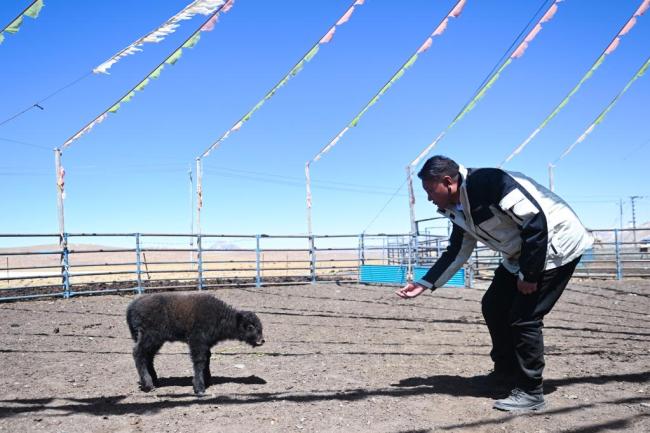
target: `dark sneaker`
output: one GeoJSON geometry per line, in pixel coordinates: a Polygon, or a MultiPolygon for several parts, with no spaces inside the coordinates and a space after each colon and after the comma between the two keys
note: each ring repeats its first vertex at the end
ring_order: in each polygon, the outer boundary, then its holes
{"type": "Polygon", "coordinates": [[[542,394],[530,394],[518,388],[514,388],[511,392],[510,396],[506,399],[498,400],[494,403],[494,408],[499,410],[515,412],[527,412],[540,410],[545,407],[545,402],[542,394]]]}

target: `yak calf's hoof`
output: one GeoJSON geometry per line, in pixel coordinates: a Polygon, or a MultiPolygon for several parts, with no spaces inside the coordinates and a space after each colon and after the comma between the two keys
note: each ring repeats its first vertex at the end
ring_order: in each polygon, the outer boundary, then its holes
{"type": "Polygon", "coordinates": [[[198,396],[202,396],[205,392],[205,390],[206,388],[204,383],[193,383],[193,387],[194,393],[198,396]]]}
{"type": "Polygon", "coordinates": [[[140,385],[140,389],[145,392],[149,392],[153,390],[155,388],[153,384],[141,383],[140,385]]]}

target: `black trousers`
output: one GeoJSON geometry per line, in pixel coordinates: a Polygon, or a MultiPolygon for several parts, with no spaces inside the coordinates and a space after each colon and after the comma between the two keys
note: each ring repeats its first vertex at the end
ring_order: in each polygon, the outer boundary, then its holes
{"type": "Polygon", "coordinates": [[[517,290],[517,276],[511,273],[501,265],[497,269],[491,284],[482,299],[482,311],[492,339],[492,349],[490,354],[495,365],[495,370],[514,374],[515,386],[534,395],[543,393],[544,346],[542,329],[544,316],[549,313],[563,292],[579,261],[580,257],[569,263],[556,269],[544,271],[538,282],[538,288],[534,293],[526,295],[517,290]]]}

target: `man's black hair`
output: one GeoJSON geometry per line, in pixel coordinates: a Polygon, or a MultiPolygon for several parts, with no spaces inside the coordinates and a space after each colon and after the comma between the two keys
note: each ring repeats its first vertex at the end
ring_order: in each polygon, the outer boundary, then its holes
{"type": "Polygon", "coordinates": [[[417,175],[422,181],[440,181],[443,177],[448,176],[455,180],[457,179],[459,171],[459,166],[455,161],[445,156],[440,155],[436,155],[427,160],[417,175]]]}

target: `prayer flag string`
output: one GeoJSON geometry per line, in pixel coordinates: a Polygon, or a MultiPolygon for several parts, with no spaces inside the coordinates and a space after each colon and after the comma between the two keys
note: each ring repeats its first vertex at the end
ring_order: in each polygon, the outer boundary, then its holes
{"type": "Polygon", "coordinates": [[[121,59],[125,57],[136,53],[142,51],[142,46],[146,43],[157,43],[162,41],[167,36],[175,32],[180,25],[179,23],[184,20],[188,20],[199,14],[207,16],[212,14],[224,4],[225,0],[195,0],[178,13],[170,18],[164,23],[147,34],[141,37],[93,69],[96,74],[101,73],[108,74],[108,70],[121,59]]]}
{"type": "Polygon", "coordinates": [[[442,35],[446,29],[450,18],[459,18],[467,0],[459,0],[438,24],[435,29],[418,48],[397,71],[388,81],[362,109],[352,120],[349,124],[344,127],[331,141],[320,150],[308,164],[317,161],[335,146],[350,128],[357,126],[360,119],[388,90],[391,87],[403,76],[408,69],[412,67],[420,55],[430,48],[433,42],[433,38],[442,35]]]}
{"type": "Polygon", "coordinates": [[[143,90],[149,83],[151,79],[158,78],[166,65],[173,65],[179,60],[182,55],[183,49],[189,48],[193,48],[199,40],[201,32],[211,31],[220,13],[228,12],[234,3],[234,0],[229,0],[224,3],[216,10],[212,14],[197,30],[184,41],[182,45],[173,52],[151,72],[142,80],[132,88],[122,97],[67,140],[62,146],[62,150],[67,148],[75,141],[101,123],[107,118],[109,113],[116,113],[123,103],[130,101],[137,92],[143,90]]]}
{"type": "Polygon", "coordinates": [[[591,67],[572,90],[567,95],[542,122],[527,138],[508,155],[500,165],[502,167],[520,153],[549,122],[566,106],[573,95],[578,92],[583,83],[587,81],[602,64],[607,56],[611,54],[617,48],[620,43],[621,37],[628,33],[631,29],[636,24],[637,18],[644,14],[646,10],[650,7],[650,0],[644,0],[640,6],[626,22],[621,29],[610,42],[591,67]]]}
{"type": "Polygon", "coordinates": [[[23,19],[25,16],[33,19],[37,18],[41,10],[44,6],[44,0],[34,0],[29,6],[14,19],[4,28],[0,32],[0,45],[3,42],[5,33],[14,34],[18,32],[23,22],[23,19]]]}
{"type": "Polygon", "coordinates": [[[238,131],[252,116],[255,112],[259,110],[268,100],[272,98],[279,89],[288,83],[290,79],[296,76],[304,67],[304,66],[314,58],[322,45],[329,43],[332,39],[338,27],[347,22],[355,11],[355,7],[363,5],[366,0],[355,0],[351,6],[346,11],[326,33],[310,49],[291,69],[272,89],[268,91],[262,99],[249,111],[243,116],[229,129],[214,142],[201,154],[200,158],[206,157],[234,132],[238,131]]]}
{"type": "Polygon", "coordinates": [[[567,147],[561,155],[556,159],[552,165],[556,164],[570,153],[577,145],[585,140],[590,133],[594,130],[597,125],[603,121],[607,114],[615,105],[625,92],[626,93],[633,83],[639,78],[644,75],[650,66],[650,58],[648,58],[642,66],[628,82],[625,86],[612,100],[607,106],[577,139],[577,140],[567,147]]]}

